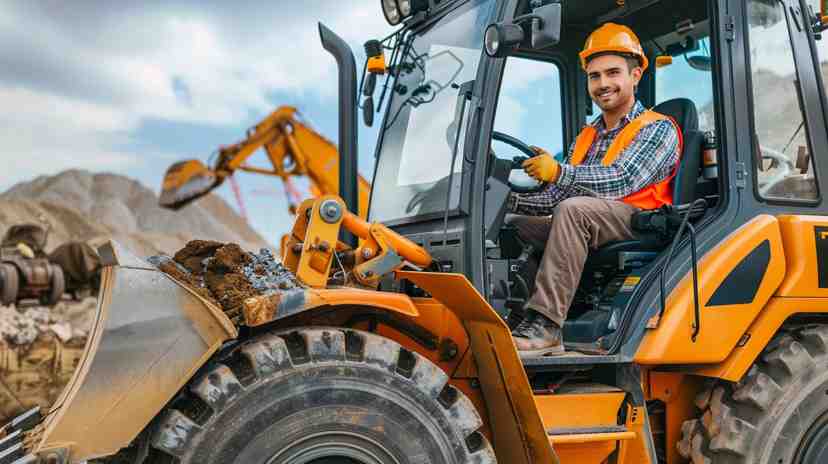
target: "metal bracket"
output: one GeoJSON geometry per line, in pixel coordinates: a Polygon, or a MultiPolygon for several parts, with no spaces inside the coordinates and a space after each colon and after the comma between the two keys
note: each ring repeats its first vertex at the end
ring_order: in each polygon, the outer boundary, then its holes
{"type": "Polygon", "coordinates": [[[735,41],[736,35],[735,27],[736,29],[735,18],[733,15],[726,15],[724,22],[724,36],[726,40],[730,42],[735,41]]]}
{"type": "Polygon", "coordinates": [[[738,162],[734,165],[736,166],[735,180],[735,184],[737,188],[745,189],[746,185],[746,180],[748,173],[745,166],[745,162],[738,162]]]}

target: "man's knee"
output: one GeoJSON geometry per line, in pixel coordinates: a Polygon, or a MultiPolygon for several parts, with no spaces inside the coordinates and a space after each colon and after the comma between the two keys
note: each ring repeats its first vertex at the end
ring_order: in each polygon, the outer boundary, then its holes
{"type": "Polygon", "coordinates": [[[588,197],[570,197],[560,202],[556,207],[555,212],[555,216],[565,216],[572,217],[581,215],[587,211],[591,210],[593,207],[593,201],[596,198],[588,197]]]}
{"type": "Polygon", "coordinates": [[[583,196],[569,198],[560,202],[556,208],[555,215],[565,215],[583,217],[604,216],[610,211],[614,204],[618,204],[623,205],[623,203],[613,201],[600,198],[583,196]]]}
{"type": "Polygon", "coordinates": [[[517,215],[509,214],[505,219],[506,223],[515,227],[521,239],[534,245],[542,248],[548,236],[550,227],[550,220],[548,216],[535,216],[517,215]]]}

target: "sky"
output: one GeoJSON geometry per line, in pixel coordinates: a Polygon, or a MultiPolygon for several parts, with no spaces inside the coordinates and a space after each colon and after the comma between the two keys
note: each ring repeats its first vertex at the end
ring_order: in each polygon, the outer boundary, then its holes
{"type": "MultiPolygon", "coordinates": [[[[158,192],[165,169],[175,161],[188,158],[206,159],[218,146],[241,141],[246,130],[283,103],[296,106],[321,134],[337,141],[337,85],[335,61],[319,44],[317,24],[319,20],[347,40],[355,52],[359,70],[364,59],[362,45],[367,39],[383,37],[391,32],[376,0],[320,0],[259,2],[174,0],[131,2],[76,0],[70,2],[56,1],[0,2],[0,99],[5,105],[0,117],[0,137],[5,168],[0,176],[0,192],[19,182],[73,168],[127,175],[158,192]]],[[[244,173],[238,175],[251,225],[273,244],[292,225],[280,180],[244,173]]],[[[361,126],[360,171],[371,178],[376,132],[361,126]]],[[[217,190],[233,207],[237,206],[228,183],[217,190]]],[[[266,166],[266,156],[258,152],[251,164],[266,166]]]]}

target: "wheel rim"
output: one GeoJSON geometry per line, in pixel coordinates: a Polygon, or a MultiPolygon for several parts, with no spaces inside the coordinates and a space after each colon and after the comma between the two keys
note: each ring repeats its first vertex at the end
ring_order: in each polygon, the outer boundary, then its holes
{"type": "Polygon", "coordinates": [[[400,464],[390,451],[375,441],[357,434],[336,431],[313,434],[280,451],[268,460],[266,464],[400,464]]]}
{"type": "Polygon", "coordinates": [[[816,464],[828,462],[828,412],[826,412],[811,426],[802,441],[795,462],[799,464],[816,464]]]}

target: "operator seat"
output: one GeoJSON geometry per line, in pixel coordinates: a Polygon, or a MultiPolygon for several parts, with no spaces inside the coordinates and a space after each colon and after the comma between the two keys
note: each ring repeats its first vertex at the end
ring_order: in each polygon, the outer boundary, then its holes
{"type": "MultiPolygon", "coordinates": [[[[690,100],[683,97],[665,101],[655,106],[653,110],[659,113],[672,117],[678,125],[682,133],[683,141],[683,148],[681,156],[673,182],[673,204],[678,205],[693,202],[696,198],[696,189],[700,168],[702,146],[704,139],[703,133],[698,130],[698,114],[695,104],[690,100]]],[[[660,251],[661,247],[656,243],[649,241],[630,240],[610,243],[590,253],[586,266],[591,267],[599,265],[614,265],[619,263],[619,252],[660,251]]]]}

